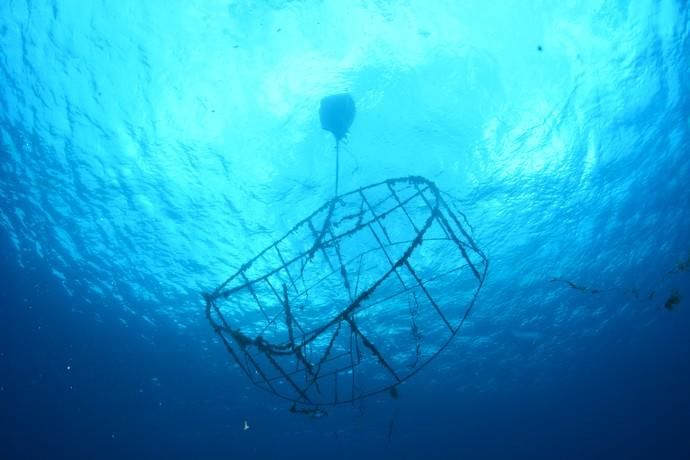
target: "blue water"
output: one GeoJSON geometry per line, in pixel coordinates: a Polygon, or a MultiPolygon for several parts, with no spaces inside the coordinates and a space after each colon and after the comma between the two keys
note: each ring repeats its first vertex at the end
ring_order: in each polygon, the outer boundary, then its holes
{"type": "Polygon", "coordinates": [[[0,1],[0,458],[181,458],[477,459],[690,458],[690,272],[684,263],[690,256],[690,18],[686,1],[344,1],[0,1]],[[389,178],[419,174],[435,182],[467,216],[478,244],[490,259],[490,269],[472,314],[448,349],[399,389],[399,398],[382,395],[339,408],[318,419],[289,413],[289,404],[255,388],[232,362],[206,320],[200,292],[207,292],[334,195],[334,138],[319,125],[319,99],[345,90],[354,96],[358,113],[340,153],[340,190],[346,191],[389,178]],[[674,292],[680,303],[664,307],[674,292]]]}

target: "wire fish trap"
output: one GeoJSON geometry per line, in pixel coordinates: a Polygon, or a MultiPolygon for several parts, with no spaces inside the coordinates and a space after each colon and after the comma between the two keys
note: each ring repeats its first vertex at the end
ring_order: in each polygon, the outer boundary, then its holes
{"type": "Polygon", "coordinates": [[[457,333],[470,313],[486,275],[488,260],[470,236],[470,227],[463,214],[450,208],[434,183],[420,176],[387,180],[335,197],[245,264],[210,294],[204,294],[208,321],[234,360],[254,385],[292,403],[291,411],[320,415],[323,407],[353,402],[386,391],[396,398],[397,386],[418,372],[443,350],[457,333]]]}

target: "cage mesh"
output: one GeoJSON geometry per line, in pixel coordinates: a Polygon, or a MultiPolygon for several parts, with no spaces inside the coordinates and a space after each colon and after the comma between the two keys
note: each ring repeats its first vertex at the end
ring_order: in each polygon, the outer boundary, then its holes
{"type": "Polygon", "coordinates": [[[414,375],[443,350],[457,333],[470,313],[488,268],[488,260],[474,242],[464,215],[448,205],[433,182],[419,176],[388,180],[335,197],[245,264],[211,293],[205,294],[207,319],[230,355],[254,385],[292,402],[291,410],[315,415],[321,413],[323,407],[352,402],[385,391],[397,397],[397,386],[414,375]]]}

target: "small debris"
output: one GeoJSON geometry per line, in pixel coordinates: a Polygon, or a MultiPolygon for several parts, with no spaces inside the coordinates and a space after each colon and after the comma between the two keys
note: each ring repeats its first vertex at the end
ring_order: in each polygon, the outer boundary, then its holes
{"type": "Polygon", "coordinates": [[[673,310],[675,306],[679,304],[681,299],[680,295],[678,291],[674,291],[666,301],[664,305],[665,308],[669,310],[673,310]]]}

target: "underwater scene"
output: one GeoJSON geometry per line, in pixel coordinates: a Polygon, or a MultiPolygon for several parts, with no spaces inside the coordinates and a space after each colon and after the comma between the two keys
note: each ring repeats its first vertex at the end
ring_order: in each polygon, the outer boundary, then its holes
{"type": "Polygon", "coordinates": [[[690,457],[690,16],[687,0],[481,1],[477,0],[0,0],[0,459],[686,459],[690,457]]]}

